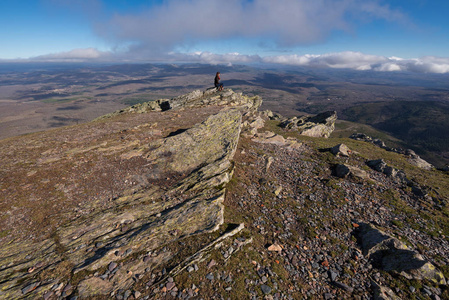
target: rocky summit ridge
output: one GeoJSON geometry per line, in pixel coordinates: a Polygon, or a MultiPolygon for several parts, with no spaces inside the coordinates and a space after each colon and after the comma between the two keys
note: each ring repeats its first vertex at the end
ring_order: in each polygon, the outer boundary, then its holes
{"type": "Polygon", "coordinates": [[[204,91],[197,90],[185,95],[135,105],[83,124],[2,140],[0,150],[5,163],[1,175],[0,230],[0,299],[271,299],[440,299],[449,298],[446,279],[449,275],[448,174],[425,165],[411,162],[409,155],[377,147],[365,140],[331,138],[337,116],[333,111],[314,116],[286,119],[269,111],[258,111],[263,101],[259,96],[249,97],[228,89],[221,92],[211,89],[204,91]]]}

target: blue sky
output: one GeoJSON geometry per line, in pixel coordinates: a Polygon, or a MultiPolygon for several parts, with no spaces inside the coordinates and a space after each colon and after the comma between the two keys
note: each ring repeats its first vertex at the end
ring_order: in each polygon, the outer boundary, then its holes
{"type": "Polygon", "coordinates": [[[275,0],[133,0],[1,0],[0,5],[0,60],[13,61],[43,60],[56,61],[194,61],[214,63],[230,63],[263,62],[332,67],[348,67],[356,69],[403,70],[444,73],[449,72],[449,1],[445,0],[275,0]]]}

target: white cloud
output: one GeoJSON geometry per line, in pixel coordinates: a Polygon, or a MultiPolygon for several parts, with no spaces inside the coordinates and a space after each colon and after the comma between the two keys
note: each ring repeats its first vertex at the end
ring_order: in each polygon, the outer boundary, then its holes
{"type": "Polygon", "coordinates": [[[183,54],[178,54],[174,55],[178,60],[185,61],[192,61],[211,64],[245,64],[257,62],[260,62],[261,60],[260,56],[256,55],[243,55],[238,53],[216,54],[208,52],[195,52],[197,53],[183,54]]]}
{"type": "Polygon", "coordinates": [[[449,73],[449,58],[445,58],[429,56],[416,59],[404,59],[396,57],[392,57],[388,58],[383,56],[370,55],[357,52],[348,51],[344,52],[317,55],[312,55],[308,54],[300,56],[298,55],[290,55],[266,57],[262,59],[263,62],[312,67],[346,68],[350,69],[361,70],[386,71],[407,71],[421,73],[449,73]]]}
{"type": "Polygon", "coordinates": [[[362,71],[375,71],[390,72],[399,71],[421,73],[449,73],[449,58],[429,56],[412,59],[405,59],[398,57],[388,57],[373,55],[350,51],[323,54],[287,55],[272,56],[262,57],[258,55],[246,55],[235,53],[218,54],[209,52],[203,52],[199,51],[191,53],[182,53],[172,52],[153,57],[151,60],[146,59],[144,52],[130,58],[130,53],[100,51],[94,48],[88,48],[84,49],[76,49],[69,51],[44,55],[28,59],[14,60],[0,60],[3,62],[18,62],[35,61],[58,62],[84,62],[88,61],[117,62],[137,62],[141,61],[148,62],[154,61],[165,62],[191,62],[213,64],[245,64],[258,63],[277,64],[318,68],[350,69],[362,71]]]}
{"type": "Polygon", "coordinates": [[[358,52],[346,51],[348,52],[333,53],[318,55],[307,54],[302,56],[296,55],[287,55],[281,56],[265,57],[262,61],[269,63],[278,63],[282,64],[303,66],[318,67],[343,68],[347,68],[361,70],[371,69],[371,65],[387,59],[382,57],[372,55],[368,55],[358,52]]]}
{"type": "Polygon", "coordinates": [[[351,31],[354,26],[354,19],[384,19],[388,21],[407,20],[406,16],[385,6],[380,5],[377,0],[276,0],[255,0],[251,1],[233,0],[222,1],[218,0],[167,0],[139,14],[116,15],[112,17],[109,23],[97,26],[98,33],[104,37],[121,42],[132,42],[143,46],[153,53],[170,51],[177,46],[203,40],[213,39],[246,38],[261,38],[270,40],[283,47],[321,42],[334,31],[351,31]]]}
{"type": "Polygon", "coordinates": [[[97,60],[95,61],[105,60],[112,57],[110,52],[100,51],[94,48],[85,48],[83,49],[74,49],[70,51],[64,52],[55,53],[44,55],[38,56],[30,59],[32,60],[43,61],[55,61],[55,62],[59,61],[63,62],[74,61],[80,61],[97,60]]]}

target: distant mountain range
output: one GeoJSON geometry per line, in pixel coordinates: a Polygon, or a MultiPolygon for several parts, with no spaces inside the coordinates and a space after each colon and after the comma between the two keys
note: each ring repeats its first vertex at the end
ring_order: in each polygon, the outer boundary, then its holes
{"type": "Polygon", "coordinates": [[[338,111],[339,119],[365,124],[387,133],[402,141],[404,147],[413,149],[435,165],[440,167],[449,163],[447,131],[449,94],[449,74],[427,74],[321,69],[309,69],[301,67],[242,65],[231,66],[198,64],[118,64],[114,65],[94,64],[4,64],[0,65],[0,124],[2,128],[0,138],[88,121],[125,106],[163,98],[168,98],[197,89],[212,87],[214,74],[220,70],[224,86],[249,95],[259,95],[265,100],[262,109],[269,109],[289,117],[306,113],[316,114],[328,110],[338,111]]]}

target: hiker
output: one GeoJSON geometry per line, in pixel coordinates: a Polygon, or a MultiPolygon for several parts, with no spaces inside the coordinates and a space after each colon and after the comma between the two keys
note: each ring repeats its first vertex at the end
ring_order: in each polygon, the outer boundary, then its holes
{"type": "Polygon", "coordinates": [[[214,83],[215,87],[219,90],[217,91],[222,91],[223,89],[223,83],[220,83],[220,72],[217,72],[214,80],[214,83]]]}

